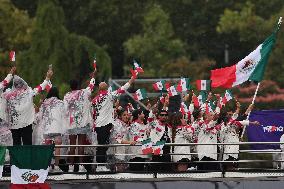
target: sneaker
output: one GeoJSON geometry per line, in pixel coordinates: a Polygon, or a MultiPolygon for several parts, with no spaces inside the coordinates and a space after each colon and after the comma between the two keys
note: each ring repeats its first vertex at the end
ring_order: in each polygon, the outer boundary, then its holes
{"type": "Polygon", "coordinates": [[[55,165],[54,168],[53,172],[60,173],[64,172],[59,168],[60,167],[55,165]]]}
{"type": "Polygon", "coordinates": [[[98,165],[96,169],[96,172],[110,172],[110,168],[109,170],[106,166],[100,166],[98,165]]]}
{"type": "Polygon", "coordinates": [[[74,165],[69,165],[68,173],[69,171],[69,173],[74,172],[74,165]]]}
{"type": "Polygon", "coordinates": [[[48,172],[52,173],[53,171],[53,170],[52,166],[49,166],[48,168],[48,172]]]}
{"type": "Polygon", "coordinates": [[[197,167],[191,167],[186,170],[190,171],[197,170],[197,167]]]}
{"type": "Polygon", "coordinates": [[[79,171],[77,171],[82,173],[83,172],[87,172],[87,171],[83,165],[79,165],[79,171]]]}

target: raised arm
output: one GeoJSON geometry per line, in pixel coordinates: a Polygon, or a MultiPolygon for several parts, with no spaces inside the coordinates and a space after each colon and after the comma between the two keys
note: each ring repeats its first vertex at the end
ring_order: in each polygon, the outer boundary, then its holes
{"type": "Polygon", "coordinates": [[[44,81],[39,85],[35,88],[33,90],[33,96],[36,96],[37,95],[44,90],[45,90],[46,86],[50,83],[50,80],[53,74],[53,71],[52,70],[48,70],[47,74],[46,72],[46,77],[44,81]]]}
{"type": "Polygon", "coordinates": [[[91,79],[87,88],[86,89],[90,94],[93,90],[95,85],[95,77],[97,72],[96,69],[93,73],[92,71],[91,78],[91,79]]]}
{"type": "Polygon", "coordinates": [[[6,77],[1,83],[0,81],[0,90],[3,90],[9,83],[12,79],[13,77],[14,72],[15,74],[16,69],[15,65],[14,67],[12,67],[9,73],[6,77]]]}
{"type": "Polygon", "coordinates": [[[118,89],[112,92],[111,91],[112,96],[116,96],[116,97],[121,95],[121,94],[125,93],[126,90],[128,90],[128,88],[132,85],[135,80],[135,77],[132,76],[130,80],[124,85],[118,89]]]}

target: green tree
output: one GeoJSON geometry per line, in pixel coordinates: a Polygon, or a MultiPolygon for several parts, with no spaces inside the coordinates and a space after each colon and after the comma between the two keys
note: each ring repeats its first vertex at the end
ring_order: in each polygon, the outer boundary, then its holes
{"type": "Polygon", "coordinates": [[[67,19],[66,26],[68,30],[88,37],[95,40],[97,44],[104,47],[109,54],[112,60],[113,77],[121,77],[123,74],[123,64],[127,62],[129,64],[128,60],[125,58],[123,48],[123,43],[132,35],[140,32],[142,27],[141,24],[144,15],[145,9],[149,5],[149,0],[142,1],[132,0],[109,0],[105,1],[91,0],[72,0],[72,2],[64,0],[60,0],[60,3],[64,10],[67,19]]]}
{"type": "Polygon", "coordinates": [[[0,75],[1,77],[8,72],[10,66],[8,62],[9,62],[9,51],[14,50],[17,52],[28,48],[31,38],[31,32],[33,21],[28,15],[25,11],[17,9],[11,2],[10,0],[0,0],[0,75]]]}
{"type": "Polygon", "coordinates": [[[126,55],[132,57],[139,57],[145,69],[153,76],[162,76],[162,72],[161,69],[164,64],[185,55],[185,50],[184,45],[181,40],[180,40],[175,37],[171,22],[170,23],[169,17],[162,9],[159,5],[155,5],[149,9],[144,18],[143,29],[141,33],[132,37],[124,43],[125,51],[126,55]]]}
{"type": "Polygon", "coordinates": [[[111,74],[111,62],[107,53],[92,40],[86,37],[77,35],[69,32],[64,25],[64,14],[63,10],[59,5],[57,0],[49,0],[51,1],[40,0],[37,9],[35,26],[32,35],[31,47],[20,55],[20,70],[26,80],[32,84],[35,85],[43,79],[43,76],[47,69],[49,64],[52,64],[54,69],[55,74],[53,82],[58,85],[66,85],[70,79],[75,78],[82,82],[89,78],[88,73],[92,71],[92,64],[94,53],[97,53],[97,62],[99,62],[99,77],[102,79],[109,77],[111,74]]]}

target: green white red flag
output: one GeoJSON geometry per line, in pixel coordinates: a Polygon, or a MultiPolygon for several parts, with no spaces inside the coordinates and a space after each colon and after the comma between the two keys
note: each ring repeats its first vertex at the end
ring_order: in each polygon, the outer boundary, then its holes
{"type": "Polygon", "coordinates": [[[189,78],[181,78],[181,79],[178,83],[176,89],[178,92],[185,92],[189,90],[190,88],[190,82],[189,78]]]}
{"type": "Polygon", "coordinates": [[[184,115],[186,115],[188,112],[189,111],[187,105],[183,102],[181,102],[180,108],[180,112],[184,115]]]}
{"type": "Polygon", "coordinates": [[[156,143],[153,148],[153,154],[155,155],[159,155],[163,154],[163,148],[165,144],[165,143],[164,139],[163,141],[160,141],[156,142],[156,143]]]}
{"type": "Polygon", "coordinates": [[[144,71],[140,64],[134,59],[133,62],[133,70],[137,70],[138,73],[143,73],[144,71]]]}
{"type": "Polygon", "coordinates": [[[11,188],[30,188],[35,185],[36,185],[42,188],[46,188],[48,186],[45,181],[48,175],[48,167],[50,164],[52,157],[53,157],[54,145],[33,145],[29,146],[14,146],[8,147],[11,160],[11,188]]]}
{"type": "Polygon", "coordinates": [[[233,96],[231,91],[230,90],[226,90],[224,96],[222,98],[222,104],[224,105],[232,99],[233,99],[233,96]]]}
{"type": "Polygon", "coordinates": [[[151,138],[149,138],[143,141],[142,142],[142,154],[145,155],[152,154],[153,150],[151,138]]]}
{"type": "Polygon", "coordinates": [[[142,88],[144,89],[139,89],[135,92],[134,97],[135,100],[139,100],[139,101],[144,99],[147,98],[147,94],[146,89],[142,88]]]}
{"type": "Polygon", "coordinates": [[[207,98],[207,95],[205,91],[200,91],[198,96],[197,96],[193,93],[192,99],[195,107],[201,107],[201,105],[205,103],[207,98]]]}
{"type": "Polygon", "coordinates": [[[210,91],[211,89],[211,80],[198,80],[196,81],[197,89],[200,91],[210,91]]]}
{"type": "Polygon", "coordinates": [[[170,86],[170,83],[169,83],[164,80],[160,80],[162,81],[159,81],[153,84],[153,88],[157,91],[167,90],[170,86]]]}
{"type": "Polygon", "coordinates": [[[178,93],[175,86],[170,86],[167,90],[170,97],[178,95],[178,93]]]}
{"type": "Polygon", "coordinates": [[[274,32],[261,44],[253,51],[248,55],[236,64],[232,66],[219,69],[211,70],[212,87],[216,87],[229,88],[239,85],[249,80],[259,82],[263,79],[264,73],[268,60],[276,41],[276,37],[280,27],[281,23],[282,17],[281,17],[274,32]]]}

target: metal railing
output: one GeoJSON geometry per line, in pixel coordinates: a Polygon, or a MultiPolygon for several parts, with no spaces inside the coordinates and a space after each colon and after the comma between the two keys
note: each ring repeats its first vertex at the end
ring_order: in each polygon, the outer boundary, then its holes
{"type": "MultiPolygon", "coordinates": [[[[112,148],[124,146],[126,147],[141,148],[141,144],[132,145],[128,144],[115,144],[101,145],[95,144],[97,145],[55,145],[55,148],[83,147],[87,147],[93,149],[94,154],[74,155],[62,154],[54,157],[61,157],[62,160],[66,160],[67,161],[58,165],[68,167],[69,164],[67,160],[69,157],[73,157],[77,158],[82,157],[86,159],[81,163],[77,162],[72,164],[76,165],[74,166],[83,165],[88,168],[86,173],[69,173],[66,171],[62,172],[65,174],[85,174],[87,179],[91,175],[125,173],[134,173],[153,174],[154,179],[158,173],[198,173],[221,172],[224,178],[226,172],[271,172],[276,173],[283,172],[283,170],[278,168],[273,167],[273,163],[284,163],[284,159],[272,159],[271,155],[275,154],[279,155],[284,154],[280,149],[274,150],[249,150],[245,149],[239,150],[239,153],[224,153],[221,149],[211,154],[217,154],[218,159],[213,161],[209,160],[199,160],[195,158],[190,158],[190,160],[185,162],[161,161],[153,161],[153,155],[133,154],[129,153],[123,154],[113,154],[107,153],[107,157],[115,157],[124,156],[133,157],[137,156],[146,157],[145,161],[132,162],[127,160],[123,161],[117,161],[113,159],[104,163],[98,163],[94,160],[99,156],[95,154],[96,147],[105,147],[112,148]],[[144,169],[140,171],[131,171],[127,169],[123,171],[117,171],[113,168],[118,165],[122,165],[129,166],[134,164],[143,164],[144,169]],[[239,154],[240,160],[223,160],[222,158],[224,154],[239,154]],[[99,165],[105,165],[109,167],[111,171],[109,172],[96,172],[95,167],[99,165]],[[188,167],[197,167],[197,169],[191,169],[183,171],[177,171],[176,168],[178,164],[188,165],[188,167]],[[154,165],[157,165],[161,167],[171,167],[174,169],[168,169],[171,171],[165,171],[155,170],[154,165]],[[207,164],[215,164],[216,169],[204,169],[207,164]],[[228,164],[236,166],[232,169],[227,168],[228,164]],[[199,169],[199,165],[203,165],[202,169],[199,169]],[[242,158],[245,154],[246,158],[242,158]],[[258,155],[265,155],[262,157],[258,155]],[[255,164],[258,166],[251,166],[255,164]]],[[[284,145],[284,142],[240,142],[238,143],[166,143],[165,146],[173,147],[180,146],[187,146],[189,147],[203,145],[216,145],[219,147],[223,147],[227,145],[239,145],[240,147],[246,145],[284,145]]],[[[194,157],[198,156],[198,152],[194,151],[190,151],[190,153],[173,153],[171,149],[170,153],[160,155],[173,157],[177,155],[186,155],[194,157]]]]}

